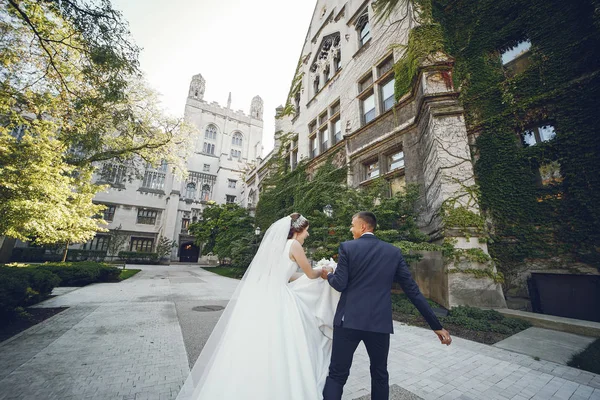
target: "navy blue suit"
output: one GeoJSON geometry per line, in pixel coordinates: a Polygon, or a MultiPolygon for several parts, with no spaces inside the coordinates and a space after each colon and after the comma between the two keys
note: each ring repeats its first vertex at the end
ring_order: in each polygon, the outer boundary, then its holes
{"type": "Polygon", "coordinates": [[[387,359],[389,351],[389,334],[393,332],[391,296],[391,289],[394,281],[398,282],[407,296],[425,318],[433,330],[440,330],[442,326],[412,277],[407,264],[398,248],[380,240],[373,235],[366,234],[358,239],[341,243],[338,253],[338,264],[335,273],[328,275],[329,284],[341,294],[334,320],[333,351],[327,380],[323,393],[325,400],[341,400],[343,388],[349,375],[353,355],[360,341],[364,342],[370,358],[372,385],[371,395],[373,400],[387,400],[389,396],[389,379],[387,369],[387,359]]]}

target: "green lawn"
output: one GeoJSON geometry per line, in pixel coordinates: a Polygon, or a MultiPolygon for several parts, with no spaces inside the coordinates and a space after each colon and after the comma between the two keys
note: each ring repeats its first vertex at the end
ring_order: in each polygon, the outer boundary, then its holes
{"type": "Polygon", "coordinates": [[[202,268],[205,270],[223,276],[236,279],[241,279],[246,271],[246,268],[235,267],[231,267],[217,266],[219,267],[214,267],[202,268]]]}
{"type": "Polygon", "coordinates": [[[580,369],[582,369],[596,374],[600,374],[600,339],[598,339],[592,343],[584,350],[580,353],[574,355],[567,365],[580,369]]]}
{"type": "Polygon", "coordinates": [[[123,270],[122,270],[119,276],[119,280],[122,281],[127,279],[133,276],[142,270],[138,269],[125,269],[123,270]]]}

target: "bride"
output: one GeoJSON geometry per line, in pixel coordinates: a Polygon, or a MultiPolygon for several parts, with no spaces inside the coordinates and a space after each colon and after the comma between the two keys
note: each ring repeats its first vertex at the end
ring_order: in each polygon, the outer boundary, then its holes
{"type": "Polygon", "coordinates": [[[268,229],[254,258],[219,320],[178,396],[177,400],[242,400],[246,399],[279,400],[307,400],[321,398],[330,360],[333,316],[340,295],[321,277],[321,269],[312,269],[302,247],[303,242],[308,236],[309,220],[296,213],[277,221],[268,229]],[[304,272],[300,275],[295,274],[299,267],[304,272]]]}

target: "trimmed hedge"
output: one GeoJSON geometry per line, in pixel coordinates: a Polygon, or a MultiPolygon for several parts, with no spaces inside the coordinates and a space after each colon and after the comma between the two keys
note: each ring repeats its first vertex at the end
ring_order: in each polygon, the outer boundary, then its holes
{"type": "Polygon", "coordinates": [[[113,282],[118,281],[120,270],[119,268],[102,263],[88,261],[75,263],[71,262],[61,263],[46,263],[32,268],[48,271],[57,275],[61,279],[60,286],[82,286],[96,282],[113,282]]]}
{"type": "Polygon", "coordinates": [[[53,288],[60,284],[60,278],[52,272],[33,268],[0,267],[0,320],[6,320],[14,318],[18,313],[18,308],[27,306],[43,300],[52,292],[53,288]]]}
{"type": "Polygon", "coordinates": [[[117,254],[119,258],[127,263],[136,264],[158,264],[159,260],[158,259],[158,253],[140,252],[122,251],[117,254]]]}

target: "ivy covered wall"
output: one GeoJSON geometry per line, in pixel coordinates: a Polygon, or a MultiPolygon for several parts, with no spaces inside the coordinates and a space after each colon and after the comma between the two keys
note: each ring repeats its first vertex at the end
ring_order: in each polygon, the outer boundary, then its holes
{"type": "MultiPolygon", "coordinates": [[[[468,131],[472,138],[476,178],[481,190],[481,205],[490,223],[491,242],[488,249],[504,275],[509,277],[533,259],[558,260],[559,267],[566,268],[577,262],[600,267],[600,144],[598,116],[600,100],[600,2],[595,0],[420,0],[432,17],[421,31],[441,28],[444,52],[455,58],[453,81],[464,107],[468,131]],[[528,39],[532,45],[516,70],[502,64],[501,53],[528,39]],[[540,126],[553,126],[555,133],[554,139],[527,145],[522,133],[540,126]],[[553,169],[559,169],[560,173],[548,178],[553,169]]],[[[437,39],[433,46],[419,46],[439,50],[437,39]]],[[[397,79],[407,79],[407,74],[397,75],[397,79]]],[[[404,88],[404,83],[398,82],[396,90],[404,88]]]]}

